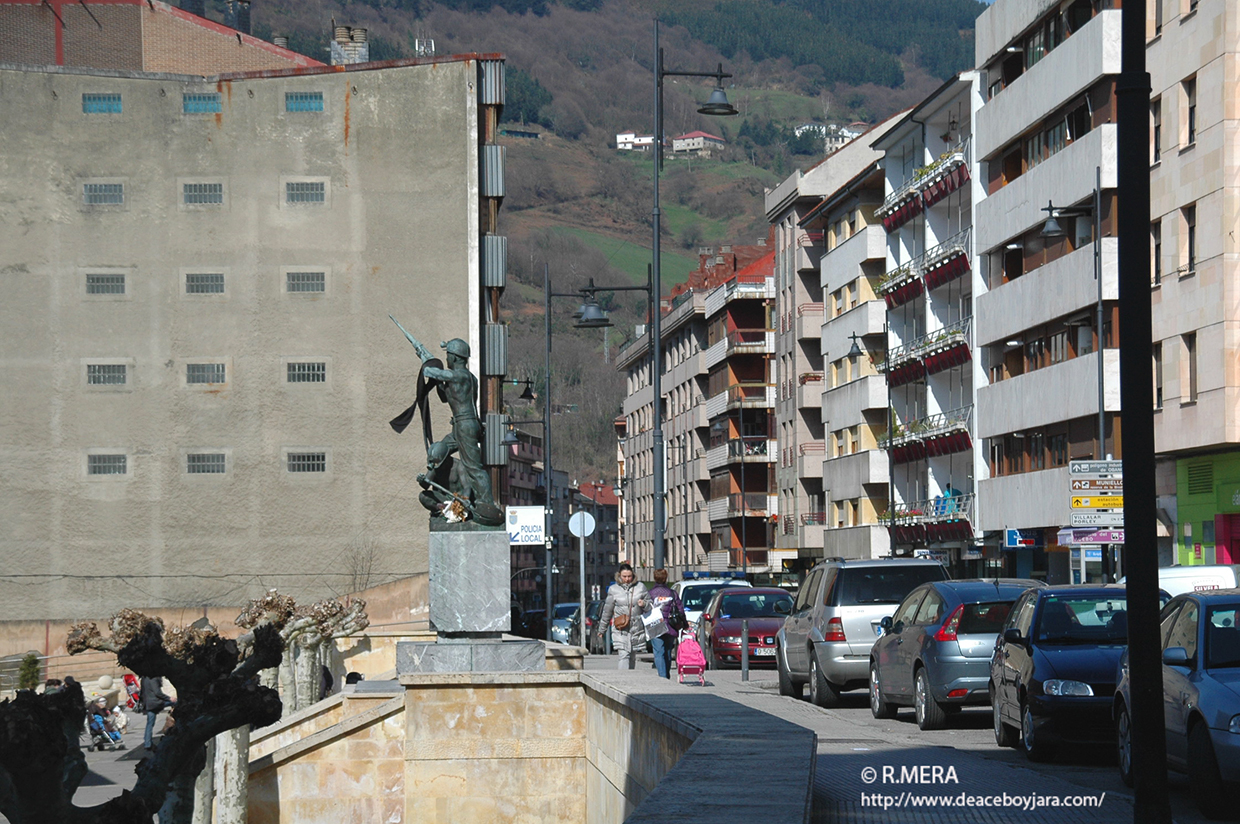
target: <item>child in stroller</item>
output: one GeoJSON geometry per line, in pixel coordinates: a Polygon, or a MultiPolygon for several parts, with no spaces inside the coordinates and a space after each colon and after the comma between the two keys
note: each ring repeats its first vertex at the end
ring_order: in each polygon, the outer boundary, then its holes
{"type": "Polygon", "coordinates": [[[87,706],[87,724],[91,740],[88,750],[94,748],[101,751],[107,746],[117,749],[124,749],[121,732],[112,712],[107,705],[107,698],[99,696],[87,706]]]}

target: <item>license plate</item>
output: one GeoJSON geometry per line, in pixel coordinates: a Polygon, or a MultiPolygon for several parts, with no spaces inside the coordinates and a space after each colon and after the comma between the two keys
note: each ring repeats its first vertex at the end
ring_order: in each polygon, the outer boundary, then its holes
{"type": "Polygon", "coordinates": [[[752,651],[755,656],[775,656],[775,648],[767,647],[760,647],[758,648],[754,648],[752,651]]]}

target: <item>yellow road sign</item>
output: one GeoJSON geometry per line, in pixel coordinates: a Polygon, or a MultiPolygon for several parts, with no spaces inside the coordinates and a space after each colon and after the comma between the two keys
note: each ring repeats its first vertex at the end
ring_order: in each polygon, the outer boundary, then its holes
{"type": "Polygon", "coordinates": [[[1122,495],[1117,496],[1113,495],[1101,495],[1097,496],[1073,496],[1071,499],[1071,509],[1103,509],[1122,508],[1124,499],[1122,495]]]}

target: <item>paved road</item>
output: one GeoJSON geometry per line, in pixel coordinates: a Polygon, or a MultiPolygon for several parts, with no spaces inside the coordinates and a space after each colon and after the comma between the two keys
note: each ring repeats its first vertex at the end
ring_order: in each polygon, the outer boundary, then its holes
{"type": "MultiPolygon", "coordinates": [[[[1133,821],[1132,791],[1121,783],[1110,749],[1064,753],[1051,764],[1031,764],[1020,751],[995,746],[989,708],[969,708],[958,715],[945,730],[924,732],[917,729],[911,709],[902,710],[895,720],[873,719],[864,690],[844,694],[841,707],[826,710],[804,701],[779,696],[774,670],[754,670],[750,682],[742,682],[736,670],[709,672],[706,690],[814,730],[818,737],[814,816],[816,822],[1032,822],[1087,822],[1091,824],[1133,821]],[[1074,796],[1106,794],[1099,808],[1040,808],[1024,810],[1013,807],[911,808],[909,796],[1002,796],[1004,792],[1044,804],[1074,796]],[[879,793],[897,802],[904,793],[904,808],[866,806],[861,794],[879,793]],[[929,768],[918,772],[917,777],[931,783],[900,782],[905,767],[929,768]],[[876,770],[876,782],[866,785],[861,774],[867,767],[876,770]],[[883,767],[891,768],[890,780],[883,782],[883,767]],[[941,768],[936,784],[934,767],[941,768]]],[[[1204,822],[1188,795],[1186,781],[1172,775],[1172,811],[1177,822],[1204,822]]],[[[592,655],[585,665],[591,671],[615,667],[615,660],[592,655]]],[[[650,668],[649,655],[639,667],[650,668]]]]}

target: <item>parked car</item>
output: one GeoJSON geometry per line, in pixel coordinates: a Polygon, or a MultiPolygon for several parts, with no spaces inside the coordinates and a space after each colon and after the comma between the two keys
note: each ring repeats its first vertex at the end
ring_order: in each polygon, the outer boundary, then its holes
{"type": "Polygon", "coordinates": [[[836,705],[841,691],[868,686],[870,651],[881,630],[879,622],[915,588],[924,583],[948,579],[947,572],[939,562],[926,559],[874,559],[854,560],[832,559],[820,563],[811,569],[797,594],[792,611],[777,635],[777,663],[781,695],[800,697],[804,684],[809,683],[811,701],[820,706],[836,705]]]}
{"type": "Polygon", "coordinates": [[[708,667],[716,669],[741,665],[742,622],[748,619],[748,646],[751,666],[775,665],[775,636],[791,609],[793,598],[784,590],[779,588],[725,587],[717,591],[701,615],[702,636],[704,640],[702,647],[708,667]]]}
{"type": "Polygon", "coordinates": [[[871,650],[869,684],[871,713],[877,718],[893,718],[901,706],[912,706],[920,730],[943,728],[948,716],[966,705],[988,705],[990,663],[999,632],[1014,601],[1027,589],[1045,586],[1037,581],[1021,579],[994,579],[986,580],[952,580],[927,583],[913,590],[890,616],[880,620],[882,633],[871,650]]]}
{"type": "Polygon", "coordinates": [[[1047,761],[1060,744],[1103,744],[1115,740],[1110,714],[1117,681],[1117,666],[1127,644],[1127,604],[1125,587],[1118,585],[1066,585],[1026,591],[1012,607],[995,648],[990,669],[990,693],[994,714],[994,731],[998,746],[1015,746],[1019,742],[1030,761],[1047,761]]]}
{"type": "MultiPolygon", "coordinates": [[[[599,636],[597,632],[603,601],[599,600],[591,600],[587,605],[585,616],[587,649],[592,654],[604,654],[606,650],[606,638],[599,636]]],[[[574,620],[573,631],[576,632],[577,624],[574,620]]],[[[610,627],[608,627],[605,634],[610,632],[610,627]]]]}
{"type": "MultiPolygon", "coordinates": [[[[1189,776],[1190,791],[1199,809],[1208,818],[1222,818],[1240,786],[1240,662],[1240,588],[1185,593],[1171,600],[1161,611],[1162,676],[1168,768],[1189,776]]],[[[1126,651],[1119,665],[1119,679],[1113,706],[1121,777],[1128,786],[1133,784],[1128,661],[1126,651]]]]}
{"type": "Polygon", "coordinates": [[[564,602],[555,604],[552,615],[551,636],[551,641],[569,645],[574,639],[572,632],[574,617],[580,606],[579,602],[564,602]]]}
{"type": "Polygon", "coordinates": [[[512,634],[534,639],[546,640],[546,611],[542,609],[534,609],[532,610],[525,610],[522,616],[522,624],[520,630],[514,629],[512,634]]]}
{"type": "Polygon", "coordinates": [[[696,632],[700,616],[705,607],[716,592],[725,587],[752,587],[751,583],[745,580],[741,572],[715,574],[689,571],[685,573],[684,579],[673,584],[672,589],[681,599],[690,628],[696,632]]]}

